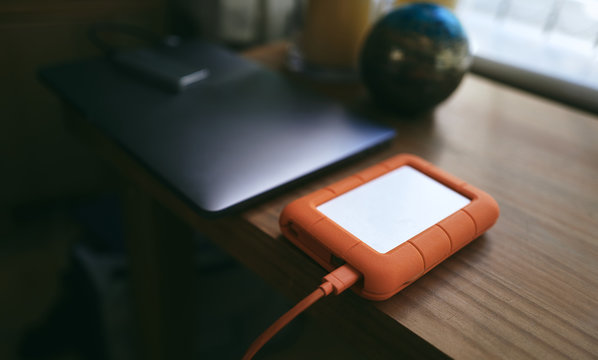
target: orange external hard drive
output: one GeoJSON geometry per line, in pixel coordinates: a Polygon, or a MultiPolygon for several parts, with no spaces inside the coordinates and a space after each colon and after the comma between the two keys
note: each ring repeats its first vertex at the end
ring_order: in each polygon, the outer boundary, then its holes
{"type": "Polygon", "coordinates": [[[422,159],[412,155],[400,154],[356,174],[294,201],[285,207],[280,217],[281,230],[286,237],[330,272],[345,262],[361,273],[363,280],[354,285],[353,290],[365,298],[381,301],[392,296],[490,228],[496,221],[499,215],[498,205],[490,195],[439,169],[422,159]]]}

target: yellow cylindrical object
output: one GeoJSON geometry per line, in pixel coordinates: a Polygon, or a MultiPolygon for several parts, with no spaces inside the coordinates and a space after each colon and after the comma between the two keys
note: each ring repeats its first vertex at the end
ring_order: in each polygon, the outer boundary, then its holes
{"type": "Polygon", "coordinates": [[[438,4],[454,10],[456,6],[457,2],[457,0],[395,0],[394,5],[397,6],[406,4],[410,3],[425,2],[430,3],[430,2],[438,4]]]}
{"type": "Polygon", "coordinates": [[[355,66],[362,43],[371,21],[372,0],[308,0],[304,26],[300,46],[302,55],[307,63],[325,67],[342,68],[351,68],[355,66]]]}

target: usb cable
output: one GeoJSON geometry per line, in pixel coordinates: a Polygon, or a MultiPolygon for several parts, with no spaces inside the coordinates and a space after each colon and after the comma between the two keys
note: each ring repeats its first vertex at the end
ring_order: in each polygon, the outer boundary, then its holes
{"type": "Polygon", "coordinates": [[[252,359],[255,354],[276,334],[296,317],[320,299],[331,294],[338,295],[356,283],[361,278],[361,274],[348,264],[344,264],[331,272],[323,278],[323,283],[314,291],[298,303],[263,332],[249,347],[242,359],[247,360],[252,359]]]}

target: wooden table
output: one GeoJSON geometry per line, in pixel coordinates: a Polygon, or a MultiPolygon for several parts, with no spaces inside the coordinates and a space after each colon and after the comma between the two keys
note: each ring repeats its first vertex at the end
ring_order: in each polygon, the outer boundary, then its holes
{"type": "MultiPolygon", "coordinates": [[[[183,280],[191,265],[188,247],[146,227],[155,214],[151,204],[159,203],[179,218],[208,235],[217,244],[292,300],[301,298],[317,286],[326,272],[281,236],[277,221],[282,208],[290,201],[400,152],[414,153],[491,194],[501,206],[501,217],[492,229],[397,295],[384,302],[369,302],[349,293],[322,301],[311,310],[324,324],[347,338],[357,358],[442,357],[475,359],[486,358],[598,358],[598,117],[469,74],[455,94],[432,115],[409,121],[380,113],[369,104],[361,89],[315,86],[399,129],[399,135],[391,146],[264,202],[238,215],[212,220],[200,217],[122,151],[84,121],[73,119],[74,128],[131,181],[129,223],[141,226],[131,226],[130,240],[132,275],[138,300],[154,297],[150,302],[140,302],[138,306],[148,358],[180,358],[191,339],[180,336],[182,323],[192,327],[176,294],[191,302],[194,295],[186,293],[183,280]],[[148,271],[161,281],[148,281],[148,271]]],[[[279,44],[248,52],[246,56],[279,68],[286,48],[279,44]]]]}

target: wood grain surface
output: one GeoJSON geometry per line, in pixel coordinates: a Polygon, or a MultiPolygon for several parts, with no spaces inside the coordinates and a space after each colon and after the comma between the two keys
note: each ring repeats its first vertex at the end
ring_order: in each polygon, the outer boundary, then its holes
{"type": "MultiPolygon", "coordinates": [[[[389,147],[334,170],[257,205],[241,214],[213,220],[202,218],[115,145],[81,121],[76,121],[79,133],[132,181],[187,222],[208,235],[213,241],[284,294],[294,299],[303,297],[319,284],[324,271],[282,236],[278,227],[278,215],[288,202],[398,153],[407,152],[419,155],[443,169],[490,193],[500,205],[501,217],[493,228],[398,294],[384,302],[366,301],[351,293],[322,301],[311,310],[331,330],[344,335],[356,358],[387,358],[410,357],[474,359],[485,358],[564,358],[587,359],[598,357],[598,118],[473,75],[468,75],[453,96],[433,113],[416,119],[402,119],[375,109],[360,86],[317,85],[301,79],[314,89],[338,98],[357,111],[365,112],[374,120],[397,127],[399,135],[389,147]]],[[[248,52],[247,56],[277,69],[283,65],[286,44],[276,44],[248,52]]]]}
{"type": "MultiPolygon", "coordinates": [[[[394,125],[400,133],[390,148],[310,183],[245,214],[245,219],[273,238],[281,241],[277,218],[283,206],[293,199],[400,152],[414,153],[490,193],[501,206],[501,217],[492,229],[399,294],[384,302],[368,304],[411,331],[449,356],[459,358],[598,358],[598,118],[470,74],[454,95],[432,115],[410,120],[379,114],[361,95],[347,105],[368,111],[377,119],[394,125]]],[[[276,68],[274,48],[257,50],[252,55],[276,68]],[[259,55],[260,51],[270,51],[269,55],[259,55]]]]}

